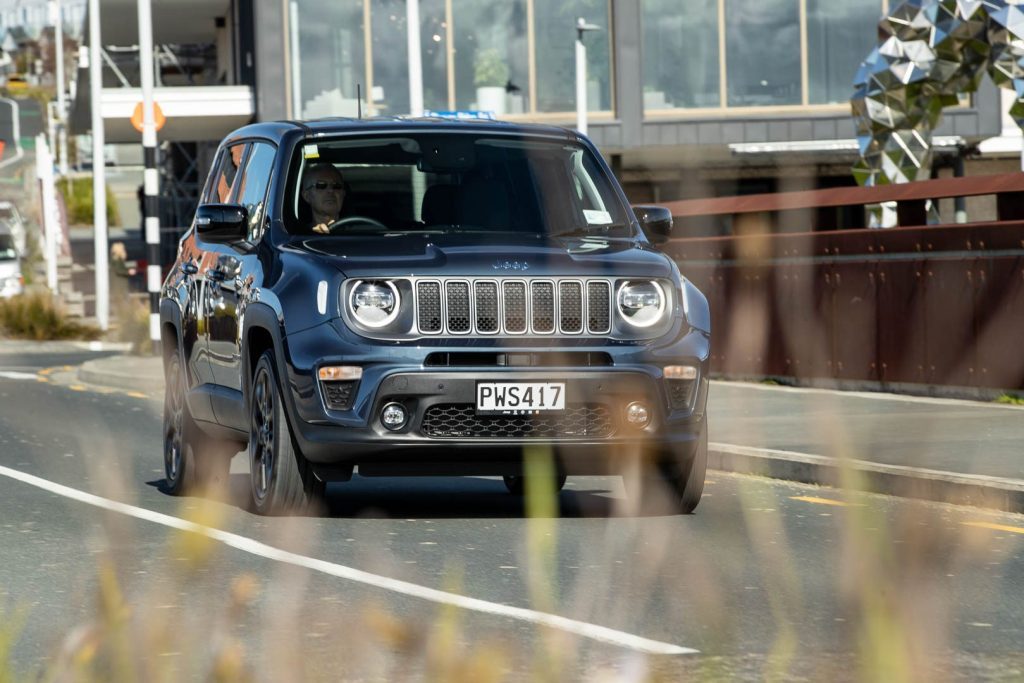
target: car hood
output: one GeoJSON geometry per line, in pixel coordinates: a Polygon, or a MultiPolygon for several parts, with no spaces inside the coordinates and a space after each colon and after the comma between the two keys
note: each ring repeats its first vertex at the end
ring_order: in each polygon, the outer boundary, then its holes
{"type": "Polygon", "coordinates": [[[499,242],[495,235],[479,234],[393,234],[340,237],[306,238],[297,247],[326,258],[348,277],[447,276],[510,276],[514,277],[563,276],[625,276],[670,277],[672,270],[670,262],[664,254],[632,239],[591,237],[561,238],[533,235],[515,236],[501,235],[499,242]]]}

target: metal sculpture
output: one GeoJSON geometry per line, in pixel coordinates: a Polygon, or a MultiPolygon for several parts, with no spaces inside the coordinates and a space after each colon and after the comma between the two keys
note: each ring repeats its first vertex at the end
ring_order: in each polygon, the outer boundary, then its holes
{"type": "Polygon", "coordinates": [[[903,183],[927,177],[931,167],[932,132],[938,124],[944,107],[959,103],[959,93],[975,92],[986,71],[998,86],[1014,90],[1018,97],[1009,114],[1024,129],[1024,5],[1017,5],[1015,0],[910,0],[898,6],[879,22],[879,44],[861,65],[854,80],[855,91],[851,103],[857,126],[860,158],[852,170],[859,185],[870,186],[903,183]]]}

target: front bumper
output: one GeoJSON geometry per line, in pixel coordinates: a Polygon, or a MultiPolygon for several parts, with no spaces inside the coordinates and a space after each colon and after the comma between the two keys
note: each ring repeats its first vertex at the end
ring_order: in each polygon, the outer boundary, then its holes
{"type": "MultiPolygon", "coordinates": [[[[661,347],[636,345],[576,347],[580,350],[606,354],[612,362],[606,367],[424,367],[426,354],[450,347],[359,347],[351,353],[326,356],[319,352],[324,343],[312,344],[320,335],[287,337],[288,385],[295,437],[304,455],[322,472],[337,468],[334,478],[342,478],[356,465],[361,473],[498,474],[520,471],[524,449],[540,447],[552,450],[567,473],[607,473],[617,459],[642,451],[672,452],[684,456],[693,450],[703,428],[707,393],[708,337],[692,330],[672,343],[661,347]],[[531,416],[476,416],[476,384],[480,382],[565,382],[566,411],[531,416]],[[363,368],[363,374],[348,410],[329,410],[323,385],[315,379],[319,366],[349,363],[363,368]],[[677,364],[691,365],[699,369],[682,406],[662,375],[664,366],[677,364]],[[399,430],[388,430],[379,418],[387,403],[400,403],[410,417],[399,430]],[[624,418],[625,407],[636,400],[649,407],[651,420],[642,429],[628,424],[624,418]]],[[[565,351],[564,345],[550,351],[565,351]]]]}

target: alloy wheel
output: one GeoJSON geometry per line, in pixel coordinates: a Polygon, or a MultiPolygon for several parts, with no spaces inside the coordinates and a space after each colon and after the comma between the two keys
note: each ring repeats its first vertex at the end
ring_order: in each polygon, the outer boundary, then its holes
{"type": "Polygon", "coordinates": [[[271,385],[271,379],[266,371],[261,371],[257,376],[254,388],[250,434],[251,469],[254,495],[260,502],[266,498],[273,478],[275,462],[274,435],[274,397],[271,385]]]}

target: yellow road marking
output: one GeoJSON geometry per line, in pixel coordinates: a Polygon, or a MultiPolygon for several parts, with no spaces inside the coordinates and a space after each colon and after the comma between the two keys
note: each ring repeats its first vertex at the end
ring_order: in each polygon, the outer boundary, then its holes
{"type": "Polygon", "coordinates": [[[128,396],[135,398],[147,398],[147,395],[139,392],[126,392],[128,396]]]}
{"type": "Polygon", "coordinates": [[[54,367],[50,367],[52,368],[47,368],[39,371],[39,375],[47,376],[51,374],[60,368],[54,367]]]}
{"type": "Polygon", "coordinates": [[[84,386],[80,385],[70,385],[69,388],[74,391],[84,392],[86,389],[84,386]]]}
{"type": "Polygon", "coordinates": [[[835,500],[809,496],[795,496],[790,499],[810,503],[844,507],[857,506],[860,505],[835,500]]]}
{"type": "Polygon", "coordinates": [[[997,524],[985,522],[962,522],[962,525],[974,527],[1020,534],[1024,534],[1024,528],[997,524]]]}
{"type": "Polygon", "coordinates": [[[36,378],[38,382],[48,383],[50,381],[47,377],[39,376],[36,378]]]}

